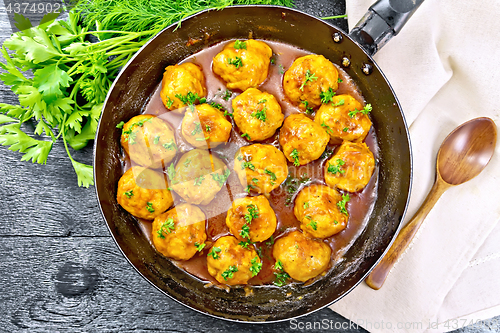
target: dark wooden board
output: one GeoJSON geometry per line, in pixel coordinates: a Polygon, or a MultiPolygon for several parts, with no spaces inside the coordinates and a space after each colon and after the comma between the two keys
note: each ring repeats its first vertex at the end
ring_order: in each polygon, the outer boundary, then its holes
{"type": "MultiPolygon", "coordinates": [[[[54,147],[45,166],[20,161],[21,155],[0,146],[0,287],[0,331],[11,332],[50,332],[65,331],[90,332],[130,332],[153,331],[182,332],[252,332],[295,331],[290,322],[266,325],[256,324],[252,325],[229,322],[209,317],[191,310],[165,296],[136,273],[119,251],[109,234],[98,208],[94,188],[85,189],[77,186],[76,177],[63,145],[60,141],[54,147]]],[[[321,323],[323,328],[341,325],[348,328],[344,332],[367,332],[350,324],[348,320],[328,309],[324,309],[299,319],[303,323],[321,323]]],[[[296,2],[298,8],[316,16],[338,15],[345,12],[344,1],[301,0],[296,2]]],[[[74,159],[87,164],[92,164],[92,144],[82,150],[74,153],[74,159]]],[[[4,86],[0,84],[0,101],[6,103],[16,103],[16,97],[4,86]]],[[[12,33],[3,13],[0,38],[1,43],[12,33]]],[[[336,24],[347,30],[346,20],[336,20],[336,24]]],[[[460,332],[480,332],[467,329],[460,332]]]]}

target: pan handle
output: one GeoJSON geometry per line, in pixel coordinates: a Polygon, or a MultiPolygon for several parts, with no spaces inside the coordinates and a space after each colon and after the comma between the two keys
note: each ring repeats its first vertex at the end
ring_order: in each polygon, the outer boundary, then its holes
{"type": "Polygon", "coordinates": [[[379,0],[370,7],[368,11],[352,30],[349,34],[351,38],[358,42],[370,55],[374,55],[379,50],[394,36],[398,34],[404,25],[421,4],[425,0],[379,0]]]}

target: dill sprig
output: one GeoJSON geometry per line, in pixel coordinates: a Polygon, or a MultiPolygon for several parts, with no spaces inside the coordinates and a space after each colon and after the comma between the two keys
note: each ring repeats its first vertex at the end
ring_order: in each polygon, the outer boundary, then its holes
{"type": "Polygon", "coordinates": [[[192,0],[179,0],[175,1],[169,0],[94,0],[90,1],[86,0],[79,0],[75,8],[85,18],[84,23],[91,26],[95,22],[99,22],[101,29],[106,30],[116,30],[136,32],[148,30],[153,30],[158,31],[189,16],[197,13],[203,10],[210,9],[220,10],[228,6],[235,5],[249,5],[253,4],[270,5],[278,5],[290,7],[294,7],[294,0],[206,0],[202,1],[192,0]]]}

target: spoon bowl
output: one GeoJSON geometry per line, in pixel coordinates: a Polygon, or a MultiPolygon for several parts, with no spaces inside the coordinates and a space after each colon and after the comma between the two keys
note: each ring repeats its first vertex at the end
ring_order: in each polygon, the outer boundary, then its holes
{"type": "Polygon", "coordinates": [[[497,139],[496,125],[490,118],[480,117],[471,120],[459,126],[446,137],[438,151],[436,165],[436,179],[432,188],[422,205],[410,221],[403,228],[386,254],[364,281],[372,288],[376,290],[381,288],[393,266],[411,242],[425,218],[443,193],[452,186],[459,185],[477,176],[487,165],[494,153],[497,139]]]}
{"type": "Polygon", "coordinates": [[[441,146],[437,158],[437,172],[445,182],[451,185],[459,185],[477,176],[486,166],[492,157],[495,147],[497,134],[495,123],[489,118],[482,117],[473,119],[459,126],[446,137],[441,146]]]}

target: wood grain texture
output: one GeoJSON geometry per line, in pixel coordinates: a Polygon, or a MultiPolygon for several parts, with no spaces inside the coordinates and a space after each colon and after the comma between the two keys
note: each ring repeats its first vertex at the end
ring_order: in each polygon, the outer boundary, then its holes
{"type": "MultiPolygon", "coordinates": [[[[0,245],[0,332],[143,332],[147,331],[174,332],[296,332],[289,322],[266,325],[256,324],[252,325],[229,322],[209,317],[191,310],[165,296],[141,277],[124,258],[110,236],[98,208],[94,188],[79,188],[70,162],[61,143],[57,143],[50,154],[47,165],[39,165],[20,161],[21,155],[0,146],[0,245]]],[[[345,12],[344,0],[297,0],[298,8],[316,16],[339,15],[345,12]]],[[[349,321],[327,308],[299,319],[302,323],[334,323],[348,325],[349,321]]],[[[0,39],[1,43],[12,33],[4,11],[0,11],[0,39]]],[[[73,154],[75,159],[86,164],[92,164],[92,144],[84,149],[73,154]]],[[[0,102],[15,103],[15,96],[4,86],[0,84],[0,102]]],[[[361,327],[352,327],[344,332],[366,332],[361,327]]],[[[343,29],[347,31],[347,23],[343,20],[337,20],[343,29]]],[[[311,328],[310,332],[320,332],[311,328]]]]}

